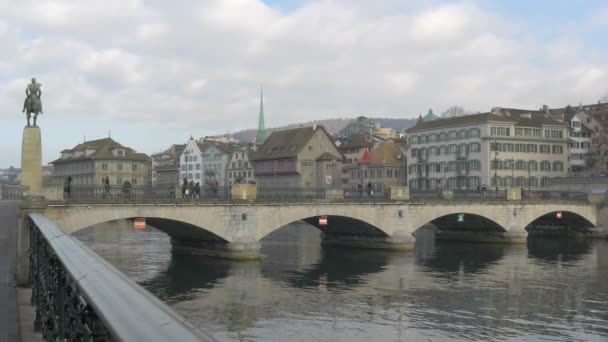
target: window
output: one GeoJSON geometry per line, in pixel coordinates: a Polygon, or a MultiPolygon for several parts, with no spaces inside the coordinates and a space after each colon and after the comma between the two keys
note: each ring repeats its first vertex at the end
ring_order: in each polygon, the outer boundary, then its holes
{"type": "Polygon", "coordinates": [[[553,145],[552,148],[552,153],[557,154],[562,154],[563,152],[563,147],[560,145],[553,145]]]}
{"type": "Polygon", "coordinates": [[[188,168],[189,172],[191,170],[193,170],[193,166],[191,163],[189,166],[188,164],[188,168]]]}
{"type": "Polygon", "coordinates": [[[133,185],[137,185],[137,179],[136,178],[132,178],[131,182],[133,185]]]}
{"type": "Polygon", "coordinates": [[[563,133],[562,130],[547,130],[549,129],[545,130],[545,138],[557,139],[561,139],[563,137],[563,133]]]}
{"type": "Polygon", "coordinates": [[[137,171],[138,167],[138,165],[136,164],[132,164],[132,171],[137,171]]]}
{"type": "Polygon", "coordinates": [[[538,163],[536,161],[532,160],[528,162],[528,169],[531,171],[537,171],[538,169],[538,163]]]}
{"type": "Polygon", "coordinates": [[[102,163],[102,170],[108,170],[108,164],[106,163],[102,163]]]}
{"type": "Polygon", "coordinates": [[[308,148],[309,151],[313,151],[313,146],[311,145],[309,145],[308,148]]]}
{"type": "Polygon", "coordinates": [[[124,164],[121,163],[117,164],[117,169],[118,171],[122,171],[123,169],[123,165],[124,164]]]}
{"type": "Polygon", "coordinates": [[[469,170],[472,171],[476,171],[480,170],[480,168],[481,164],[479,160],[472,160],[470,161],[469,162],[469,170]]]}
{"type": "Polygon", "coordinates": [[[449,131],[448,139],[451,140],[456,140],[457,138],[457,131],[449,131]]]}
{"type": "Polygon", "coordinates": [[[470,134],[469,134],[471,138],[479,138],[480,136],[480,129],[476,128],[474,128],[470,130],[470,134]]]}
{"type": "Polygon", "coordinates": [[[516,170],[526,170],[526,165],[525,161],[521,160],[518,160],[516,163],[516,170]]]}
{"type": "Polygon", "coordinates": [[[527,144],[527,152],[530,153],[537,153],[538,151],[538,146],[534,144],[527,144]]]}
{"type": "Polygon", "coordinates": [[[541,161],[540,166],[540,171],[551,171],[551,165],[549,161],[541,161]]]}
{"type": "Polygon", "coordinates": [[[200,164],[196,164],[195,167],[196,170],[200,170],[201,169],[201,165],[200,164]]]}
{"type": "Polygon", "coordinates": [[[549,186],[549,178],[547,177],[543,177],[541,178],[541,182],[540,186],[542,187],[546,187],[549,186]]]}
{"type": "Polygon", "coordinates": [[[117,183],[118,185],[122,185],[123,183],[123,179],[121,178],[117,178],[117,183]]]}
{"type": "Polygon", "coordinates": [[[540,145],[540,153],[548,153],[546,154],[550,153],[550,145],[540,145]]]}
{"type": "Polygon", "coordinates": [[[494,136],[510,136],[510,128],[506,127],[491,127],[491,135],[494,136]]]}
{"type": "Polygon", "coordinates": [[[557,161],[553,162],[553,171],[555,172],[559,172],[563,171],[563,163],[560,161],[557,161]]]}
{"type": "Polygon", "coordinates": [[[122,150],[117,150],[117,155],[119,156],[123,156],[124,155],[124,151],[122,150]]]}
{"type": "Polygon", "coordinates": [[[578,121],[572,121],[572,127],[575,128],[579,128],[581,127],[581,123],[578,121]]]}

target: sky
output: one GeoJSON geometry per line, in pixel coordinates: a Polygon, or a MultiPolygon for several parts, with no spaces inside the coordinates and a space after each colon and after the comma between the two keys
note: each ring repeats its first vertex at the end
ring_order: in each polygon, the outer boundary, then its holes
{"type": "Polygon", "coordinates": [[[27,84],[32,76],[42,84],[43,115],[38,119],[42,130],[44,164],[59,157],[59,152],[83,141],[111,137],[123,144],[150,155],[192,137],[222,134],[257,127],[260,89],[263,85],[266,127],[327,118],[346,118],[359,116],[413,118],[433,107],[436,114],[455,104],[471,111],[487,111],[496,106],[537,109],[545,104],[552,108],[595,102],[608,91],[608,2],[591,0],[480,1],[390,0],[103,0],[0,0],[0,168],[20,165],[21,137],[26,118],[21,112],[27,84]]]}

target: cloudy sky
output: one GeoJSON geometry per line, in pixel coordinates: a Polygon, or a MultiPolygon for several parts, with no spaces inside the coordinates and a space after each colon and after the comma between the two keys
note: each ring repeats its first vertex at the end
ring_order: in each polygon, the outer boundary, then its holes
{"type": "Polygon", "coordinates": [[[19,166],[22,129],[25,121],[21,112],[26,84],[33,75],[42,83],[44,114],[41,118],[44,163],[59,157],[59,151],[83,141],[112,135],[117,141],[146,153],[158,152],[173,143],[183,143],[190,135],[199,136],[224,133],[257,126],[260,84],[264,86],[266,123],[269,127],[316,119],[364,115],[411,118],[431,107],[438,113],[451,105],[460,105],[472,111],[486,111],[495,106],[530,108],[596,102],[608,89],[608,3],[604,0],[419,1],[413,0],[175,0],[0,0],[0,167],[19,166]]]}

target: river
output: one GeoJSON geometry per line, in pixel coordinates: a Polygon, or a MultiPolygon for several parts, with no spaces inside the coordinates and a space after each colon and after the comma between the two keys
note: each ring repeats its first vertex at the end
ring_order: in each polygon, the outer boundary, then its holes
{"type": "Polygon", "coordinates": [[[418,232],[415,252],[404,253],[322,247],[320,233],[313,227],[303,223],[293,223],[263,239],[261,262],[231,262],[200,257],[171,256],[169,236],[153,228],[134,230],[126,220],[88,228],[75,234],[77,238],[194,324],[221,341],[608,341],[608,240],[558,239],[535,239],[518,246],[445,242],[435,241],[431,231],[418,232]]]}

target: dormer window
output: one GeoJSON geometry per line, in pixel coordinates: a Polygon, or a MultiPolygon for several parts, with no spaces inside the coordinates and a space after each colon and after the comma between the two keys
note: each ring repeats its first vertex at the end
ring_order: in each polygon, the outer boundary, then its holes
{"type": "Polygon", "coordinates": [[[117,155],[120,156],[124,156],[124,151],[119,149],[118,151],[117,149],[117,155]]]}

